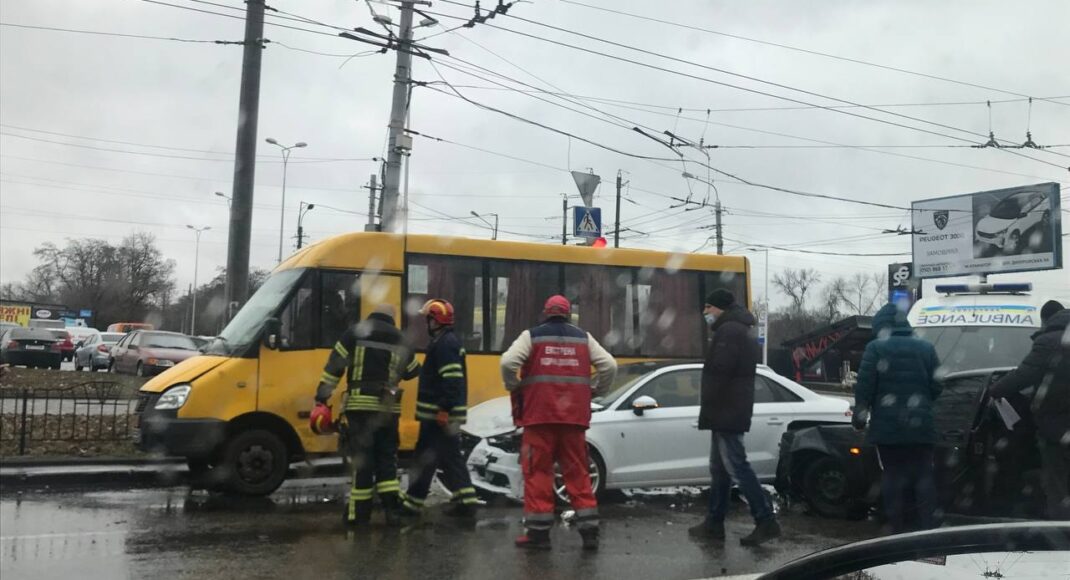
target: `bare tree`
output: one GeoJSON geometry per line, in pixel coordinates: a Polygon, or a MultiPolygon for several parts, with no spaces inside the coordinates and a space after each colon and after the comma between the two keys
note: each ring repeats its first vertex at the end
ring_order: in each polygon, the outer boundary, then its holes
{"type": "Polygon", "coordinates": [[[873,314],[882,304],[886,283],[886,275],[882,273],[876,273],[869,275],[860,272],[848,277],[838,277],[830,283],[829,290],[834,293],[847,314],[863,316],[873,314]]]}
{"type": "Polygon", "coordinates": [[[782,293],[789,297],[792,303],[791,308],[794,312],[799,313],[805,311],[806,307],[807,294],[820,282],[821,276],[815,269],[796,269],[787,268],[780,273],[774,275],[772,282],[782,293]]]}

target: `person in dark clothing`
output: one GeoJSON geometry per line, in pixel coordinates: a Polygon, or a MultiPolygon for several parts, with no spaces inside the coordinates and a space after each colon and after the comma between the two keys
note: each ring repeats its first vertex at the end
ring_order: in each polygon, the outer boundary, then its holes
{"type": "Polygon", "coordinates": [[[409,485],[403,499],[403,515],[420,516],[437,470],[441,469],[441,481],[452,493],[451,502],[445,511],[446,515],[465,518],[474,518],[479,501],[471,481],[461,449],[460,427],[467,419],[467,377],[466,354],[460,339],[454,332],[455,317],[453,306],[445,300],[433,299],[426,302],[419,312],[426,318],[430,340],[419,380],[415,418],[421,423],[415,451],[415,465],[409,485]]]}
{"type": "Polygon", "coordinates": [[[866,346],[861,363],[855,388],[855,403],[852,421],[857,429],[866,429],[867,416],[869,421],[865,442],[877,446],[882,472],[881,489],[886,514],[893,534],[913,529],[930,529],[935,527],[934,516],[937,500],[933,461],[936,432],[933,414],[933,403],[943,389],[935,377],[939,363],[934,345],[913,336],[905,310],[890,302],[880,309],[872,321],[874,339],[866,346]]]}
{"type": "Polygon", "coordinates": [[[1042,481],[1048,506],[1048,518],[1055,520],[1070,520],[1070,311],[1058,302],[1049,300],[1041,309],[1042,329],[1033,335],[1033,347],[1016,369],[999,380],[989,390],[993,398],[1005,397],[1031,387],[1036,388],[1031,407],[1036,428],[1043,469],[1042,481]]]}
{"type": "Polygon", "coordinates": [[[377,493],[384,508],[388,523],[397,523],[400,507],[400,484],[397,477],[398,428],[401,409],[401,391],[398,386],[400,381],[414,378],[421,369],[411,348],[405,346],[402,334],[395,324],[393,306],[381,304],[367,319],[346,330],[338,340],[329,356],[315,397],[317,406],[325,406],[342,378],[346,377],[347,391],[345,400],[346,440],[352,473],[352,482],[345,517],[346,524],[367,524],[372,516],[373,496],[377,493]]]}
{"type": "Polygon", "coordinates": [[[753,410],[756,367],[762,357],[755,333],[755,317],[736,301],[732,293],[718,288],[706,298],[704,314],[712,334],[703,369],[700,402],[699,429],[711,431],[710,473],[711,485],[708,513],[705,521],[689,529],[692,536],[720,540],[725,538],[724,520],[729,507],[731,484],[734,479],[748,504],[757,527],[751,534],[741,539],[741,544],[751,546],[778,537],[781,531],[768,498],[747,459],[743,442],[744,434],[750,429],[753,410]]]}

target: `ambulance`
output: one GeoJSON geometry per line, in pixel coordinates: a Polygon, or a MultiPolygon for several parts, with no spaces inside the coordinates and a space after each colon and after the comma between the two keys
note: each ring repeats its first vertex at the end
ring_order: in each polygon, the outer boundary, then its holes
{"type": "Polygon", "coordinates": [[[935,296],[919,299],[909,311],[909,320],[917,336],[935,345],[943,372],[949,373],[972,370],[1016,367],[1028,352],[1032,343],[1031,336],[1040,329],[1040,310],[1045,300],[1032,294],[1032,283],[988,283],[935,285],[935,296]]]}

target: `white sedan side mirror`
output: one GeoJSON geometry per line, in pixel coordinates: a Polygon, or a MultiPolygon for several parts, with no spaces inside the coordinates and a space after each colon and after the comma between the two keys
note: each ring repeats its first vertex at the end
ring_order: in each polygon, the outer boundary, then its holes
{"type": "Polygon", "coordinates": [[[633,412],[638,416],[642,416],[646,410],[659,408],[656,400],[652,397],[644,395],[635,399],[632,404],[633,412]]]}

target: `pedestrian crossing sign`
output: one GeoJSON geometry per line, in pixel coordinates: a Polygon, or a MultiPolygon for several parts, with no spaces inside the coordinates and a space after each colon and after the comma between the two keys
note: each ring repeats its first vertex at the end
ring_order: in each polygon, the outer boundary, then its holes
{"type": "Polygon", "coordinates": [[[574,209],[574,237],[599,238],[602,234],[601,212],[600,208],[575,206],[574,209]]]}

